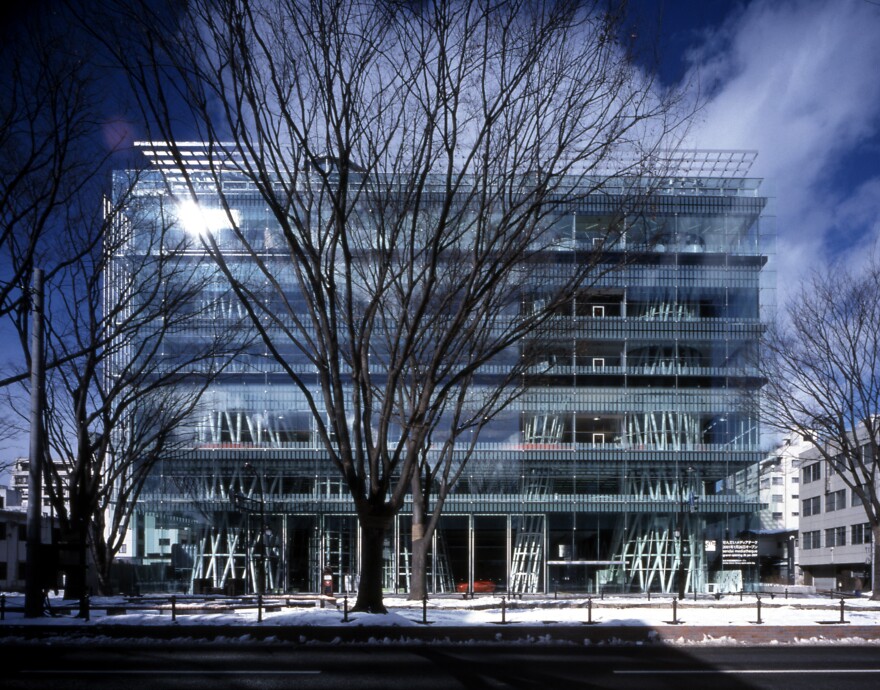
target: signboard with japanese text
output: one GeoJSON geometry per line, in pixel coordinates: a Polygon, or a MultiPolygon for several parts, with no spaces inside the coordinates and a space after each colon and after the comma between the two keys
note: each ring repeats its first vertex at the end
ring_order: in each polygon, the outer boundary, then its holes
{"type": "Polygon", "coordinates": [[[724,540],[722,543],[722,566],[742,566],[744,565],[753,566],[757,564],[758,554],[758,540],[724,540]]]}

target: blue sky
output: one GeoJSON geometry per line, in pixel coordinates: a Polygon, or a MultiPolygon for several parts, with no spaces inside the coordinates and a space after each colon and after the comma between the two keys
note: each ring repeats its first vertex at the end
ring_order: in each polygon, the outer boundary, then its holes
{"type": "Polygon", "coordinates": [[[782,302],[807,269],[833,260],[857,262],[864,259],[877,241],[880,223],[880,0],[703,0],[699,1],[637,0],[635,10],[659,12],[663,18],[661,78],[665,84],[678,85],[687,81],[696,86],[704,102],[687,143],[700,148],[754,149],[760,152],[751,174],[765,178],[776,202],[778,297],[782,302]]]}

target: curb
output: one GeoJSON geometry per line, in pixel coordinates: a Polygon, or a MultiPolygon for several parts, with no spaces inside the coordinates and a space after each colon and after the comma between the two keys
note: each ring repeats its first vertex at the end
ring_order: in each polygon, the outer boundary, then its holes
{"type": "Polygon", "coordinates": [[[248,640],[302,644],[379,643],[383,644],[444,643],[452,644],[470,642],[490,644],[519,642],[579,644],[651,644],[695,642],[737,645],[766,645],[773,644],[853,641],[880,642],[880,625],[824,624],[797,626],[758,625],[708,626],[666,625],[662,626],[574,625],[547,624],[542,626],[513,624],[465,627],[457,626],[258,626],[248,625],[220,626],[179,624],[156,626],[132,625],[95,624],[38,626],[9,624],[0,626],[0,640],[13,638],[32,641],[57,641],[58,636],[83,641],[100,637],[120,640],[139,639],[158,641],[237,641],[248,640]]]}

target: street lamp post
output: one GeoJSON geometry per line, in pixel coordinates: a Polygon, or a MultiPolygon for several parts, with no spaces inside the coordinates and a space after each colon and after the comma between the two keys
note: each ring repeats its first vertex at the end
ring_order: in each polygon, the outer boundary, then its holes
{"type": "Polygon", "coordinates": [[[831,571],[833,581],[832,586],[832,590],[837,590],[837,583],[836,570],[834,562],[834,546],[830,546],[831,571]]]}

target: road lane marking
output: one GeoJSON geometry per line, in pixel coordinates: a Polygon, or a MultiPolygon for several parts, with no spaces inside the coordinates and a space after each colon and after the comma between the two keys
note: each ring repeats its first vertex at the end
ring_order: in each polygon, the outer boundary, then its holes
{"type": "Polygon", "coordinates": [[[612,673],[620,675],[684,675],[717,674],[737,675],[742,674],[787,674],[791,675],[798,674],[880,674],[880,669],[740,669],[687,669],[675,670],[671,669],[639,670],[615,669],[612,673]]]}
{"type": "Polygon", "coordinates": [[[25,669],[20,671],[21,674],[40,675],[60,675],[64,674],[71,675],[75,674],[86,675],[318,675],[323,672],[319,670],[193,670],[120,669],[118,670],[106,669],[25,669]]]}

